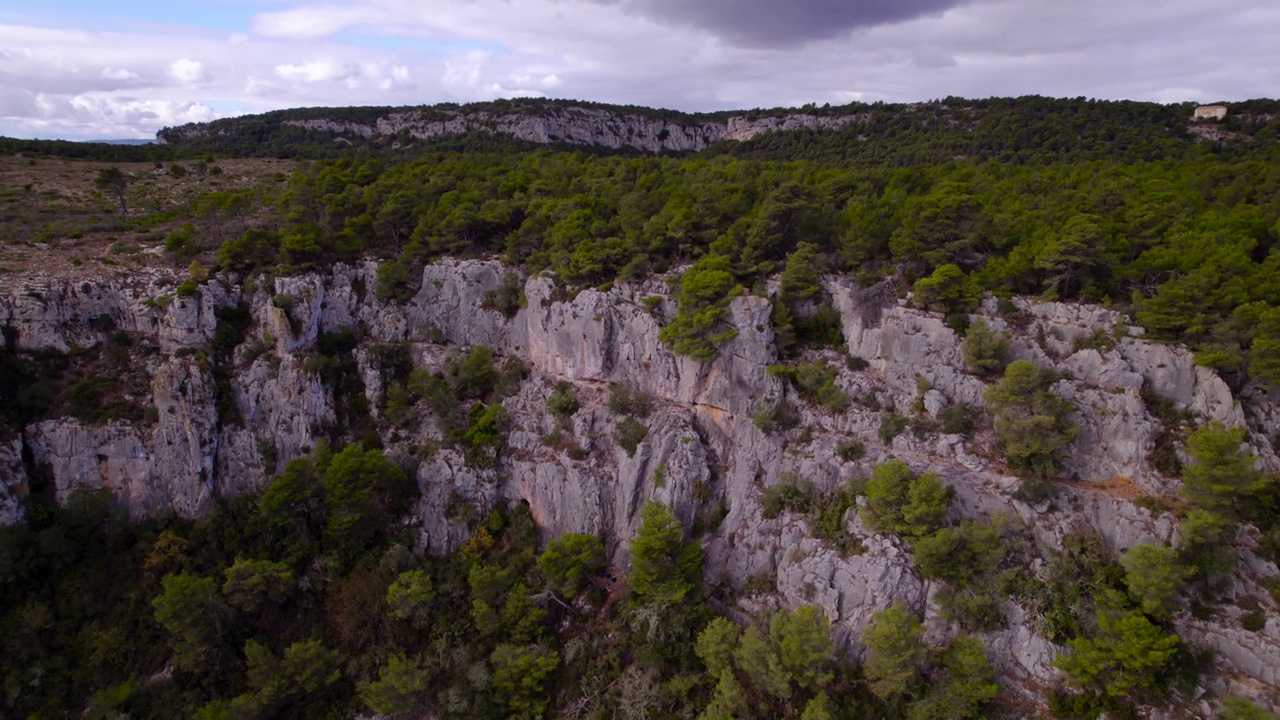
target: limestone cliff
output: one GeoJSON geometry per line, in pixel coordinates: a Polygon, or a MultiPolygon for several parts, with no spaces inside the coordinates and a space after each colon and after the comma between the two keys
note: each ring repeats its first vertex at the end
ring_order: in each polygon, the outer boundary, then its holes
{"type": "MultiPolygon", "coordinates": [[[[374,140],[382,138],[425,139],[439,136],[479,132],[507,135],[529,143],[581,145],[636,150],[651,153],[698,151],[720,140],[746,140],[767,131],[838,129],[867,117],[865,113],[822,115],[801,111],[777,115],[690,116],[681,114],[665,117],[652,114],[561,104],[540,112],[484,110],[441,111],[435,108],[394,108],[364,120],[313,117],[282,120],[280,124],[350,140],[374,140]]],[[[158,132],[157,143],[182,141],[236,130],[213,123],[187,125],[158,132]]]]}
{"type": "MultiPolygon", "coordinates": [[[[1116,313],[1102,308],[1017,300],[1013,314],[990,301],[978,312],[989,325],[1009,331],[1012,355],[1057,368],[1064,376],[1053,389],[1076,404],[1079,429],[1056,501],[1031,504],[1016,498],[1019,482],[1006,471],[985,428],[966,438],[925,427],[883,441],[877,428],[888,413],[934,417],[956,402],[982,406],[985,382],[964,367],[959,336],[935,314],[909,308],[884,287],[861,288],[839,277],[825,281],[856,364],[825,350],[839,369],[837,383],[855,402],[838,414],[801,400],[766,368],[776,360],[768,299],[747,295],[732,300],[729,320],[738,333],[706,364],[672,354],[657,341],[657,331],[675,307],[661,278],[566,296],[546,277],[524,281],[525,306],[510,317],[486,307],[485,294],[500,287],[510,271],[494,261],[444,261],[425,267],[415,295],[403,303],[375,299],[376,264],[346,265],[249,286],[224,276],[207,282],[193,296],[158,302],[179,279],[163,272],[66,286],[43,276],[6,277],[0,292],[0,325],[14,350],[64,352],[100,346],[122,331],[156,352],[137,361],[150,383],[147,421],[92,424],[69,417],[48,418],[0,440],[0,522],[18,519],[18,497],[40,476],[63,498],[76,486],[107,487],[137,517],[168,507],[187,517],[208,512],[214,497],[256,489],[289,459],[308,452],[337,422],[339,398],[306,363],[322,333],[352,328],[360,340],[352,353],[382,441],[393,458],[414,471],[423,495],[413,517],[423,551],[446,553],[466,539],[465,508],[483,513],[501,501],[526,501],[545,536],[571,531],[600,532],[621,567],[644,500],[656,497],[704,532],[705,580],[733,613],[775,604],[817,603],[852,651],[871,613],[900,598],[924,613],[934,637],[953,632],[938,612],[935,586],[918,575],[903,540],[864,528],[855,509],[843,519],[862,551],[842,553],[811,533],[803,520],[784,514],[766,519],[760,500],[765,488],[793,475],[827,491],[892,455],[939,474],[954,493],[956,518],[1000,511],[1024,525],[1036,546],[1049,553],[1080,525],[1095,528],[1115,553],[1140,542],[1169,541],[1178,521],[1135,498],[1172,496],[1178,485],[1150,462],[1163,422],[1143,398],[1158,395],[1199,418],[1247,425],[1261,466],[1280,470],[1270,439],[1280,428],[1277,398],[1252,388],[1237,394],[1181,347],[1150,342],[1116,313]],[[439,442],[441,431],[428,411],[406,428],[394,427],[380,416],[386,387],[375,357],[377,345],[404,343],[415,365],[434,370],[467,346],[484,345],[526,364],[527,376],[504,403],[512,426],[501,462],[495,468],[470,468],[459,451],[439,442]],[[610,384],[624,384],[655,398],[645,437],[630,456],[610,438],[619,418],[606,407],[610,384]],[[555,426],[545,401],[560,379],[574,383],[581,406],[572,419],[575,453],[543,440],[555,426]],[[204,351],[218,329],[216,308],[240,305],[249,310],[244,338],[219,371],[204,351]],[[785,397],[798,406],[800,420],[792,431],[765,433],[752,415],[785,397]],[[863,442],[866,455],[846,461],[836,449],[850,437],[863,442]]],[[[1280,572],[1250,551],[1257,539],[1243,534],[1233,593],[1257,597],[1270,616],[1262,630],[1246,631],[1230,604],[1208,618],[1180,615],[1176,625],[1185,638],[1219,651],[1217,670],[1205,681],[1222,687],[1280,686],[1280,615],[1260,580],[1280,572]]],[[[1033,611],[1009,602],[1007,627],[985,638],[1006,681],[1032,695],[1056,673],[1050,663],[1058,649],[1041,635],[1033,611]]]]}

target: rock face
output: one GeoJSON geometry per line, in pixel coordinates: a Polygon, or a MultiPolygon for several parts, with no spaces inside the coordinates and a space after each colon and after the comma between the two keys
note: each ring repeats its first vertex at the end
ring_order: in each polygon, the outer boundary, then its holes
{"type": "MultiPolygon", "coordinates": [[[[840,278],[826,281],[850,353],[865,364],[823,351],[838,369],[837,383],[855,402],[837,414],[805,401],[766,370],[776,359],[768,299],[747,295],[731,301],[728,319],[738,333],[710,363],[673,355],[656,340],[659,328],[675,308],[660,278],[565,296],[547,277],[523,280],[524,306],[510,317],[485,306],[487,294],[510,282],[511,270],[491,261],[444,261],[424,267],[418,292],[406,302],[382,302],[365,289],[376,286],[375,262],[278,279],[251,291],[225,277],[208,282],[193,296],[159,301],[178,279],[163,272],[66,286],[40,276],[6,278],[0,293],[0,321],[9,350],[58,352],[100,346],[122,331],[158,349],[145,364],[150,383],[147,422],[90,424],[68,417],[52,417],[0,438],[0,522],[17,522],[31,478],[47,478],[60,500],[80,486],[106,487],[137,517],[168,508],[192,518],[208,512],[214,497],[256,490],[291,458],[306,454],[340,422],[341,400],[310,363],[324,334],[350,329],[357,345],[350,355],[387,453],[414,471],[423,495],[414,515],[421,550],[450,552],[468,537],[466,519],[504,502],[525,501],[546,537],[568,531],[600,533],[620,567],[646,499],[664,501],[685,523],[706,528],[704,577],[742,609],[810,603],[823,608],[844,647],[858,653],[860,632],[874,611],[900,599],[926,615],[930,632],[949,633],[934,600],[936,588],[918,576],[903,540],[864,528],[854,507],[842,520],[863,551],[843,555],[789,513],[766,519],[760,499],[768,486],[803,481],[821,493],[868,472],[872,465],[890,456],[902,457],[917,471],[933,471],[954,491],[953,518],[1001,512],[1024,523],[1037,544],[1050,553],[1078,526],[1092,525],[1115,552],[1139,544],[1172,540],[1177,520],[1133,504],[1137,495],[1167,496],[1178,482],[1161,474],[1148,459],[1163,425],[1144,399],[1158,394],[1183,411],[1249,427],[1262,466],[1280,468],[1268,441],[1280,425],[1275,398],[1254,389],[1235,396],[1218,377],[1197,366],[1184,348],[1148,342],[1108,309],[1018,300],[1012,314],[986,304],[978,313],[988,325],[1010,333],[1010,356],[1053,366],[1064,374],[1053,390],[1075,403],[1080,433],[1071,450],[1058,501],[1032,506],[1014,497],[1019,484],[1003,467],[987,428],[966,437],[928,426],[956,402],[982,408],[985,381],[964,367],[960,338],[938,315],[909,308],[885,286],[859,288],[840,278]],[[375,358],[390,343],[404,348],[417,366],[435,370],[470,346],[483,345],[526,366],[526,377],[504,403],[511,424],[506,449],[496,468],[470,468],[460,452],[439,442],[443,435],[428,411],[408,427],[393,427],[382,418],[386,382],[375,358]],[[611,439],[621,418],[607,407],[611,385],[623,385],[654,399],[644,438],[630,455],[611,439]],[[241,305],[249,318],[236,352],[216,367],[204,351],[219,328],[216,309],[241,305]],[[572,445],[546,441],[556,424],[545,405],[556,381],[574,385],[581,406],[572,419],[572,445]],[[763,433],[752,416],[784,399],[797,406],[798,422],[793,430],[763,433]],[[917,418],[922,424],[885,442],[878,431],[889,412],[917,418]],[[855,437],[866,454],[846,461],[836,450],[855,437]]],[[[1254,634],[1228,613],[1212,620],[1178,619],[1187,638],[1219,649],[1223,673],[1239,672],[1274,687],[1280,656],[1276,619],[1254,634]]],[[[1008,627],[985,638],[1001,673],[1017,688],[1052,681],[1054,646],[1038,635],[1035,617],[1010,604],[1008,627]]],[[[1261,581],[1277,569],[1255,558],[1237,577],[1237,593],[1255,595],[1274,613],[1261,581]]]]}
{"type": "MultiPolygon", "coordinates": [[[[444,113],[437,109],[397,109],[366,123],[322,118],[284,120],[282,124],[341,137],[369,139],[407,136],[416,139],[480,131],[508,135],[518,140],[535,143],[599,146],[614,149],[628,148],[651,153],[698,151],[720,140],[747,140],[764,132],[797,130],[839,129],[853,122],[867,120],[867,114],[832,116],[793,112],[778,116],[733,116],[725,118],[682,116],[678,119],[578,106],[562,106],[535,113],[523,112],[459,111],[444,113]]],[[[194,124],[159,131],[156,142],[178,142],[216,132],[216,125],[194,124]]]]}

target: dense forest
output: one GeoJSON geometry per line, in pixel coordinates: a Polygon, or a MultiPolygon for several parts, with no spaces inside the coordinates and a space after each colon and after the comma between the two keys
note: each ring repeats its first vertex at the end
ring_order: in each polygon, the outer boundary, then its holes
{"type": "MultiPolygon", "coordinates": [[[[876,613],[861,636],[869,652],[857,663],[833,641],[826,617],[811,605],[727,619],[724,590],[702,577],[700,539],[659,502],[645,504],[625,577],[614,576],[602,538],[579,534],[540,538],[528,508],[518,502],[482,515],[460,496],[449,510],[469,526],[470,539],[444,558],[417,555],[409,515],[419,488],[359,423],[371,422],[358,390],[340,410],[350,444],[323,444],[290,462],[257,493],[221,500],[212,516],[193,522],[167,514],[131,523],[103,491],[78,490],[60,507],[47,484],[34,483],[23,523],[0,529],[0,708],[11,717],[347,718],[362,713],[453,718],[966,718],[1019,716],[1025,708],[995,702],[1000,688],[977,634],[1001,626],[1003,597],[1035,610],[1043,636],[1070,649],[1055,661],[1068,682],[1046,696],[1050,712],[1061,717],[1134,717],[1134,707],[1193,692],[1207,658],[1172,632],[1172,615],[1182,602],[1198,613],[1220,602],[1237,558],[1231,545],[1241,525],[1257,526],[1266,558],[1280,560],[1280,480],[1255,470],[1241,430],[1207,423],[1186,433],[1167,473],[1183,480],[1177,546],[1138,545],[1115,558],[1096,534],[1078,531],[1044,561],[1043,583],[1024,572],[1037,551],[1025,527],[1003,516],[947,521],[951,496],[938,478],[889,459],[823,497],[798,484],[775,483],[762,498],[766,516],[795,515],[844,553],[860,552],[842,525],[854,505],[866,526],[900,539],[921,576],[942,583],[938,602],[961,633],[943,644],[925,642],[919,619],[900,602],[876,613]]],[[[712,360],[734,331],[725,321],[730,299],[747,293],[769,298],[781,364],[769,368],[808,400],[836,412],[851,401],[832,385],[833,369],[803,352],[843,343],[821,276],[834,273],[888,286],[965,334],[966,362],[989,383],[985,401],[1004,458],[1032,495],[1059,469],[1057,451],[1076,434],[1071,404],[1051,392],[1053,370],[1003,360],[1002,339],[969,315],[989,293],[1012,315],[1011,295],[1100,304],[1125,311],[1152,338],[1185,344],[1234,387],[1280,388],[1280,178],[1274,103],[1239,104],[1221,142],[1199,143],[1187,129],[1190,106],[1023,99],[810,109],[818,114],[865,113],[867,119],[837,131],[771,133],[683,158],[539,148],[492,134],[441,137],[399,154],[282,124],[318,110],[287,111],[245,121],[227,138],[151,147],[2,142],[0,152],[162,163],[214,153],[311,158],[266,187],[212,190],[154,214],[185,222],[163,242],[169,259],[191,271],[176,293],[191,294],[214,273],[253,283],[335,262],[377,258],[377,298],[400,303],[417,291],[423,264],[442,257],[499,257],[522,275],[548,274],[562,294],[665,273],[677,305],[658,336],[673,352],[712,360]]],[[[473,467],[491,465],[503,431],[501,403],[525,370],[479,346],[435,373],[397,364],[382,414],[393,425],[433,415],[473,467]]],[[[39,382],[60,359],[19,356],[8,344],[0,353],[0,434],[77,405],[39,382]]],[[[351,378],[352,338],[326,332],[307,368],[336,388],[351,378]]],[[[155,218],[128,213],[129,175],[105,169],[96,180],[101,195],[120,205],[119,229],[151,227],[155,218]]],[[[200,355],[218,367],[244,339],[244,308],[226,308],[222,332],[200,355]]],[[[610,399],[641,433],[646,401],[616,387],[610,399]]],[[[547,399],[547,411],[567,423],[579,404],[566,382],[547,399]]],[[[485,302],[513,314],[523,302],[514,278],[485,302]]],[[[524,101],[486,106],[492,111],[554,112],[558,105],[524,101]]],[[[1244,700],[1229,699],[1221,718],[1266,717],[1244,700]]],[[[388,109],[356,108],[323,116],[361,122],[388,109]]],[[[91,399],[77,399],[98,422],[112,417],[91,399]]],[[[972,406],[943,421],[968,430],[972,406]]],[[[754,418],[766,434],[781,417],[754,418]]]]}
{"type": "Polygon", "coordinates": [[[306,166],[291,178],[279,199],[278,222],[226,240],[216,251],[219,267],[237,272],[288,271],[372,253],[384,257],[377,293],[392,299],[410,290],[414,267],[439,256],[498,256],[530,273],[549,271],[568,287],[595,286],[688,266],[679,283],[680,312],[663,333],[673,347],[688,354],[711,357],[721,311],[730,297],[746,288],[758,293],[772,274],[807,273],[811,278],[787,285],[774,322],[819,291],[812,278],[823,272],[854,273],[867,282],[890,276],[921,305],[961,318],[984,293],[1036,295],[1125,307],[1152,336],[1190,344],[1200,360],[1237,384],[1248,376],[1270,388],[1280,383],[1280,232],[1280,165],[1261,161],[1226,161],[1213,157],[1145,163],[1091,162],[1029,167],[999,163],[955,163],[899,169],[842,169],[814,163],[753,161],[728,158],[611,158],[541,151],[522,155],[441,155],[393,165],[358,156],[306,166]]]}

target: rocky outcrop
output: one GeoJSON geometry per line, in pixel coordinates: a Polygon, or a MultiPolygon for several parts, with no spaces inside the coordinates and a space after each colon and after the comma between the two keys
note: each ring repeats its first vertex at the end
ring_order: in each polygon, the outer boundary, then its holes
{"type": "MultiPolygon", "coordinates": [[[[993,302],[978,311],[984,322],[1011,335],[1010,355],[1055,367],[1064,375],[1053,389],[1076,404],[1079,430],[1055,501],[1031,505],[1017,498],[1019,481],[1006,472],[986,428],[970,435],[944,434],[930,423],[956,402],[982,408],[986,380],[965,368],[959,336],[937,315],[908,307],[886,286],[861,288],[836,277],[826,281],[852,361],[835,351],[817,352],[838,369],[836,383],[854,402],[837,414],[805,401],[766,370],[776,359],[768,299],[745,294],[730,302],[728,320],[738,332],[713,361],[702,364],[673,354],[657,341],[658,330],[675,307],[661,278],[581,291],[570,298],[547,277],[520,279],[498,262],[449,260],[425,266],[416,293],[403,303],[376,299],[376,262],[281,278],[251,291],[225,276],[204,284],[194,296],[169,298],[175,278],[162,272],[66,286],[46,277],[8,278],[0,294],[0,321],[14,350],[63,352],[107,343],[115,332],[139,336],[159,349],[143,369],[151,379],[147,422],[89,425],[68,417],[49,417],[0,442],[0,520],[14,522],[30,476],[47,477],[61,500],[77,487],[107,488],[137,517],[168,508],[188,517],[206,513],[214,497],[253,491],[290,459],[308,453],[338,423],[340,400],[309,363],[323,334],[351,328],[358,343],[352,357],[387,454],[413,471],[423,495],[412,517],[421,550],[446,553],[466,540],[469,522],[502,502],[525,502],[545,535],[576,531],[602,534],[615,564],[623,568],[642,504],[651,497],[670,505],[687,525],[704,528],[705,578],[737,610],[812,602],[824,609],[844,647],[858,653],[860,632],[874,611],[900,599],[924,614],[938,638],[950,632],[934,601],[937,589],[917,575],[903,540],[865,528],[855,507],[842,520],[863,551],[843,554],[812,534],[805,519],[786,513],[766,519],[760,498],[771,484],[799,481],[820,494],[867,473],[873,464],[893,455],[937,476],[954,491],[954,519],[1000,512],[1020,521],[1047,554],[1080,525],[1094,526],[1114,551],[1173,539],[1177,520],[1132,503],[1138,495],[1163,496],[1177,489],[1147,459],[1163,423],[1143,398],[1160,394],[1183,413],[1248,425],[1255,438],[1271,437],[1280,421],[1274,397],[1255,389],[1238,396],[1179,347],[1149,342],[1112,310],[1019,300],[1002,315],[993,302]],[[417,366],[436,371],[467,347],[483,344],[526,367],[526,377],[504,403],[510,425],[505,453],[495,468],[474,468],[448,444],[429,411],[407,427],[393,427],[381,418],[386,384],[376,354],[400,343],[417,366]],[[619,418],[607,405],[611,385],[623,384],[654,398],[643,439],[630,455],[611,439],[619,418]],[[250,318],[243,342],[219,369],[204,351],[217,326],[216,308],[243,304],[250,318]],[[580,403],[566,440],[557,440],[546,399],[561,380],[574,384],[580,403]],[[785,399],[797,409],[795,428],[765,433],[752,417],[785,399]],[[488,294],[511,282],[523,282],[524,306],[510,317],[486,306],[488,294]],[[885,442],[878,430],[891,411],[920,423],[885,442]],[[863,457],[836,451],[853,438],[866,447],[863,457]]],[[[1177,621],[1187,638],[1219,649],[1224,669],[1275,686],[1280,653],[1274,618],[1261,632],[1245,634],[1232,616],[1200,621],[1188,616],[1177,621]]],[[[1039,636],[1034,616],[1010,603],[1007,628],[986,637],[1001,674],[1021,688],[1053,680],[1055,647],[1039,636]]],[[[1258,561],[1238,581],[1250,589],[1276,569],[1258,561]]],[[[1262,466],[1280,468],[1270,443],[1254,442],[1262,466]]]]}
{"type": "Polygon", "coordinates": [[[20,522],[24,516],[22,501],[28,491],[28,478],[22,458],[22,441],[20,436],[0,429],[0,525],[10,525],[20,522]]]}
{"type": "MultiPolygon", "coordinates": [[[[638,113],[580,106],[563,105],[535,111],[443,110],[436,108],[396,109],[365,122],[319,117],[282,120],[281,124],[345,139],[413,138],[427,139],[439,136],[480,132],[507,135],[521,141],[542,144],[567,144],[638,150],[651,153],[699,151],[720,140],[745,141],[765,132],[801,130],[839,129],[853,122],[866,122],[870,114],[821,115],[798,111],[775,115],[695,116],[676,114],[638,113]]],[[[215,133],[233,131],[215,123],[186,125],[157,132],[157,142],[179,142],[215,133]]]]}

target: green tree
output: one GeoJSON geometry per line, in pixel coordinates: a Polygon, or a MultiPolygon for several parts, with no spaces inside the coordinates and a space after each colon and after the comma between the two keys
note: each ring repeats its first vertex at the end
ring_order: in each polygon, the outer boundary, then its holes
{"type": "Polygon", "coordinates": [[[980,374],[1000,372],[1005,369],[1009,345],[1009,335],[1002,331],[998,332],[992,329],[982,319],[976,319],[968,326],[961,348],[964,361],[970,370],[980,374]]]}
{"type": "Polygon", "coordinates": [[[1129,697],[1158,689],[1160,672],[1176,651],[1179,637],[1154,624],[1139,612],[1105,605],[1099,609],[1097,634],[1092,637],[1076,638],[1068,642],[1072,652],[1056,657],[1053,663],[1079,685],[1100,690],[1113,697],[1129,697]]]}
{"type": "Polygon", "coordinates": [[[737,624],[724,617],[716,617],[709,622],[698,635],[695,645],[695,651],[711,675],[717,677],[727,670],[731,670],[734,656],[740,642],[741,629],[737,624]]]}
{"type": "Polygon", "coordinates": [[[723,319],[728,310],[729,300],[742,290],[733,277],[729,259],[719,255],[708,255],[687,269],[681,277],[676,316],[659,331],[659,340],[675,353],[689,356],[697,360],[706,361],[715,357],[718,345],[736,337],[736,329],[723,323],[723,319]]]}
{"type": "Polygon", "coordinates": [[[286,565],[265,560],[237,559],[238,560],[224,571],[225,579],[222,589],[223,595],[229,604],[247,613],[257,613],[269,605],[278,605],[284,601],[292,591],[294,583],[293,574],[286,565]]]}
{"type": "Polygon", "coordinates": [[[538,570],[546,577],[553,588],[566,595],[571,596],[575,595],[589,583],[591,577],[605,568],[606,562],[604,546],[596,535],[582,533],[567,533],[548,542],[545,549],[536,562],[538,570]]]}
{"type": "Polygon", "coordinates": [[[966,587],[974,578],[995,570],[1005,553],[999,530],[988,523],[965,519],[955,528],[942,528],[930,536],[920,538],[913,546],[913,553],[916,564],[925,578],[942,580],[958,588],[966,587]]]}
{"type": "Polygon", "coordinates": [[[802,606],[791,611],[783,610],[774,615],[770,623],[770,638],[776,650],[779,664],[788,674],[791,680],[804,690],[814,691],[832,679],[830,668],[833,646],[830,636],[830,622],[817,606],[802,606]]]}
{"type": "Polygon", "coordinates": [[[724,670],[719,676],[715,691],[710,702],[699,716],[699,720],[738,720],[748,716],[749,708],[745,691],[731,670],[724,670]]]}
{"type": "Polygon", "coordinates": [[[1195,570],[1192,579],[1195,589],[1203,600],[1211,600],[1220,595],[1229,585],[1237,559],[1233,544],[1235,536],[1235,524],[1223,516],[1198,508],[1192,508],[1179,525],[1177,545],[1179,563],[1195,570]]]}
{"type": "Polygon", "coordinates": [[[754,687],[776,698],[785,699],[791,695],[790,675],[782,665],[777,650],[768,636],[757,627],[751,626],[743,633],[735,654],[736,665],[749,677],[754,687]]]}
{"type": "Polygon", "coordinates": [[[987,658],[983,644],[979,639],[968,635],[961,635],[954,639],[943,654],[941,660],[942,672],[930,684],[928,694],[921,700],[912,704],[908,712],[908,720],[962,720],[981,717],[985,705],[995,698],[999,690],[994,669],[987,658]]]}
{"type": "Polygon", "coordinates": [[[322,482],[327,515],[325,526],[326,542],[335,549],[352,552],[364,549],[384,526],[387,508],[403,490],[408,480],[405,472],[391,462],[378,450],[366,450],[353,443],[334,455],[325,469],[322,482]]]}
{"type": "Polygon", "coordinates": [[[358,695],[368,708],[378,714],[396,716],[407,715],[421,708],[426,703],[431,681],[431,675],[420,661],[408,659],[398,654],[392,654],[379,669],[377,679],[361,681],[358,687],[358,695]]]}
{"type": "Polygon", "coordinates": [[[403,620],[418,628],[427,627],[433,614],[433,602],[435,598],[435,592],[430,573],[425,570],[409,570],[399,574],[388,587],[386,597],[387,606],[391,614],[398,619],[403,620]]]}
{"type": "Polygon", "coordinates": [[[323,524],[324,508],[319,475],[311,458],[302,457],[290,460],[280,474],[276,476],[259,497],[259,509],[265,525],[289,557],[307,557],[320,542],[323,524]]]}
{"type": "Polygon", "coordinates": [[[1139,544],[1128,549],[1118,560],[1126,572],[1126,582],[1129,594],[1149,616],[1165,620],[1177,609],[1176,598],[1179,589],[1194,572],[1194,568],[1184,566],[1179,563],[1178,552],[1172,548],[1147,544],[1139,544]]]}
{"type": "Polygon", "coordinates": [[[863,519],[872,527],[883,532],[896,532],[910,539],[920,538],[937,530],[942,524],[950,499],[949,492],[932,472],[915,476],[905,462],[896,458],[874,466],[866,487],[866,504],[862,511],[863,519]]]}
{"type": "Polygon", "coordinates": [[[503,644],[497,647],[490,655],[490,661],[493,667],[492,684],[516,717],[537,717],[542,716],[551,700],[545,686],[559,663],[559,654],[538,645],[520,646],[503,644]]]}
{"type": "Polygon", "coordinates": [[[631,544],[632,564],[627,578],[633,592],[648,602],[667,603],[678,602],[696,591],[703,554],[696,541],[684,541],[684,527],[668,507],[655,500],[648,500],[641,510],[641,524],[631,544]]]}
{"type": "Polygon", "coordinates": [[[936,312],[947,314],[970,311],[976,304],[976,290],[964,271],[954,264],[945,264],[936,268],[931,275],[917,281],[913,288],[913,300],[916,306],[936,312]]]}
{"type": "Polygon", "coordinates": [[[115,166],[110,166],[99,171],[94,180],[94,187],[104,194],[112,196],[120,205],[121,221],[127,220],[128,215],[127,198],[127,189],[133,179],[115,166]]]}
{"type": "Polygon", "coordinates": [[[1246,432],[1242,426],[1225,427],[1218,420],[1199,427],[1187,436],[1186,447],[1192,461],[1185,466],[1182,475],[1184,496],[1196,506],[1215,513],[1238,512],[1240,500],[1256,492],[1263,481],[1262,473],[1254,469],[1254,455],[1244,447],[1246,432]]]}
{"type": "Polygon", "coordinates": [[[862,640],[867,649],[863,670],[873,692],[883,700],[894,701],[906,697],[913,691],[920,674],[919,666],[923,656],[923,649],[920,642],[921,625],[915,616],[901,600],[895,600],[891,606],[875,612],[869,624],[864,628],[862,640]]]}
{"type": "Polygon", "coordinates": [[[175,664],[183,670],[198,672],[215,662],[220,651],[227,611],[218,595],[216,582],[212,579],[185,572],[166,576],[162,581],[163,592],[152,601],[156,622],[169,633],[175,664]]]}
{"type": "Polygon", "coordinates": [[[830,700],[825,692],[820,692],[806,703],[802,712],[800,720],[835,720],[835,716],[830,706],[830,700]]]}
{"type": "Polygon", "coordinates": [[[238,698],[240,705],[256,706],[260,712],[288,701],[294,705],[304,705],[304,698],[312,699],[340,679],[341,654],[327,648],[318,640],[295,642],[286,647],[282,657],[278,657],[263,645],[250,639],[245,648],[248,682],[255,690],[255,696],[238,698]]]}
{"type": "Polygon", "coordinates": [[[1010,467],[1038,479],[1049,479],[1061,469],[1061,455],[1078,434],[1078,427],[1072,418],[1075,407],[1049,389],[1056,378],[1052,371],[1041,369],[1030,361],[1017,360],[1007,366],[1003,378],[996,384],[988,387],[984,398],[993,415],[996,434],[1010,467]]]}
{"type": "Polygon", "coordinates": [[[1099,251],[1106,241],[1101,224],[1096,216],[1080,214],[1075,214],[1067,220],[1059,232],[1055,233],[1036,256],[1034,267],[1046,273],[1045,285],[1047,293],[1054,297],[1071,297],[1080,286],[1081,277],[1086,276],[1091,269],[1102,262],[1102,256],[1099,251]]]}

